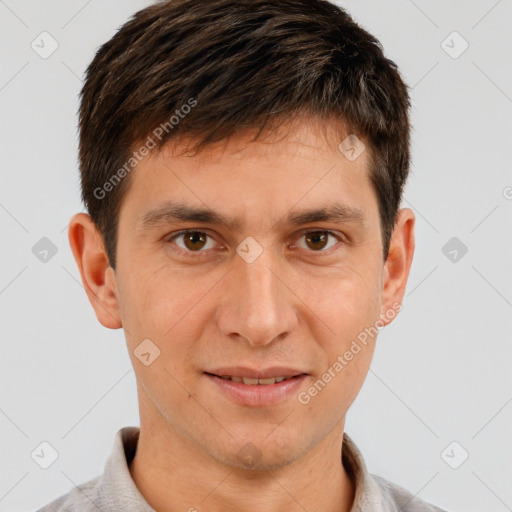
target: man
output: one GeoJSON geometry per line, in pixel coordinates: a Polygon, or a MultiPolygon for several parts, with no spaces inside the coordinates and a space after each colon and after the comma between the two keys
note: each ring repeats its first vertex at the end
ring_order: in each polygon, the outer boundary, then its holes
{"type": "Polygon", "coordinates": [[[344,429],[346,414],[367,376],[379,328],[389,324],[400,310],[414,250],[414,213],[398,207],[409,169],[409,95],[395,64],[384,56],[377,40],[357,25],[341,8],[321,0],[170,0],[137,12],[97,53],[87,71],[80,104],[80,161],[82,196],[88,212],[73,216],[68,237],[87,293],[99,321],[109,329],[123,328],[137,381],[141,426],[120,429],[103,474],[39,510],[46,511],[248,511],[283,512],[441,511],[397,485],[368,473],[362,455],[344,429]]]}

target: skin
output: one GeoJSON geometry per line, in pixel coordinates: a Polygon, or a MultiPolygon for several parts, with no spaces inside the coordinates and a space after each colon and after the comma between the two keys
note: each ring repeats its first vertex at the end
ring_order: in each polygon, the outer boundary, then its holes
{"type": "Polygon", "coordinates": [[[86,291],[100,323],[111,329],[123,328],[137,381],[141,429],[137,453],[129,469],[136,485],[150,505],[160,512],[192,510],[225,511],[350,511],[356,489],[341,461],[342,441],[346,414],[367,376],[377,337],[372,337],[357,355],[307,404],[300,403],[296,395],[271,406],[252,407],[231,402],[203,372],[219,366],[243,365],[260,368],[278,365],[297,368],[309,374],[298,391],[306,391],[349,348],[356,336],[381,318],[383,326],[393,321],[388,312],[402,301],[414,251],[414,212],[401,208],[393,233],[388,258],[384,262],[378,205],[368,174],[369,150],[351,162],[339,151],[340,131],[322,129],[326,123],[304,119],[254,142],[248,142],[252,132],[244,131],[193,156],[180,154],[181,143],[172,140],[161,152],[152,151],[132,172],[132,183],[120,210],[116,272],[110,267],[101,237],[87,213],[73,215],[69,228],[69,239],[86,291]],[[239,219],[241,226],[235,230],[203,222],[176,222],[139,230],[142,215],[166,200],[177,200],[239,219]],[[304,208],[322,207],[332,201],[358,209],[364,214],[364,221],[321,221],[298,226],[277,223],[291,212],[304,208]],[[160,350],[160,356],[146,367],[133,353],[142,340],[149,338],[160,350]],[[236,247],[250,235],[264,250],[250,265],[236,253],[236,247]],[[249,442],[255,446],[260,458],[249,468],[236,454],[249,442]],[[206,236],[202,244],[171,236],[184,229],[200,231],[206,236]],[[304,230],[334,231],[322,244],[305,236],[304,230]]]}

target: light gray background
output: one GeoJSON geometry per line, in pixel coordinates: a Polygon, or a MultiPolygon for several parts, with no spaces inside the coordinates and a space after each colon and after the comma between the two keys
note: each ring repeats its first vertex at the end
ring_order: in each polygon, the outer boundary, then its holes
{"type": "MultiPolygon", "coordinates": [[[[511,0],[487,1],[341,1],[361,24],[377,36],[412,88],[413,165],[404,203],[417,214],[417,248],[401,315],[381,333],[369,375],[347,418],[346,429],[364,453],[370,471],[398,483],[424,499],[451,511],[496,512],[512,510],[512,378],[511,374],[512,290],[509,267],[512,260],[512,154],[511,0]],[[440,45],[455,30],[469,43],[469,48],[455,60],[440,45]],[[453,263],[441,250],[455,236],[469,249],[453,263]],[[445,456],[454,466],[465,449],[470,457],[455,470],[440,455],[453,440],[461,444],[445,456]]],[[[0,218],[2,227],[0,293],[2,311],[0,428],[1,432],[0,510],[27,512],[35,509],[100,473],[120,427],[139,424],[135,380],[121,330],[107,330],[99,324],[85,294],[68,242],[66,226],[72,214],[81,210],[77,161],[76,109],[81,76],[94,53],[133,12],[149,4],[141,0],[38,1],[0,0],[0,119],[0,218]],[[45,440],[59,452],[59,458],[45,471],[32,460],[31,452],[45,440]],[[41,31],[48,31],[60,46],[48,59],[42,59],[30,46],[41,31]],[[55,243],[58,252],[44,264],[31,251],[43,236],[55,243]]],[[[452,53],[463,43],[453,36],[446,41],[452,53]]]]}

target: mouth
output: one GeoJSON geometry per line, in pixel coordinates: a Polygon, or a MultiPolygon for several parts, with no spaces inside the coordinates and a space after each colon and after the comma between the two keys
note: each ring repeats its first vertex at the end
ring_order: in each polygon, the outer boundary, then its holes
{"type": "Polygon", "coordinates": [[[271,368],[260,371],[243,368],[226,368],[203,372],[209,381],[214,384],[214,389],[221,393],[224,397],[239,405],[258,407],[268,406],[284,402],[296,396],[309,374],[294,369],[284,368],[271,368]]]}
{"type": "Polygon", "coordinates": [[[219,375],[206,372],[205,373],[213,377],[217,377],[224,380],[229,380],[233,382],[242,383],[246,385],[270,385],[293,379],[300,376],[305,374],[300,374],[294,375],[290,377],[281,376],[265,378],[260,378],[246,377],[226,375],[219,375]]]}

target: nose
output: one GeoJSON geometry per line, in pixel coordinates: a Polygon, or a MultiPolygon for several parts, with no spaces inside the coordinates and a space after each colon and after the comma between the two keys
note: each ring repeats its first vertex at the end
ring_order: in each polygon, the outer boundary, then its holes
{"type": "Polygon", "coordinates": [[[288,282],[290,274],[285,272],[271,249],[267,248],[255,261],[249,263],[237,255],[234,262],[235,268],[228,274],[225,285],[225,292],[218,309],[216,317],[218,326],[223,335],[244,340],[252,346],[264,346],[280,339],[291,333],[298,323],[297,314],[297,304],[300,300],[293,294],[293,284],[288,282]]]}

